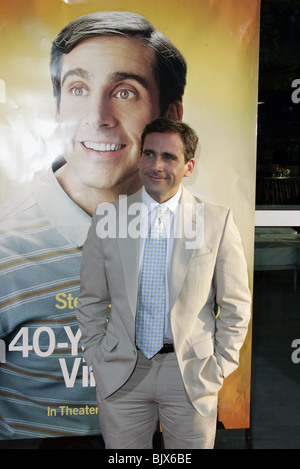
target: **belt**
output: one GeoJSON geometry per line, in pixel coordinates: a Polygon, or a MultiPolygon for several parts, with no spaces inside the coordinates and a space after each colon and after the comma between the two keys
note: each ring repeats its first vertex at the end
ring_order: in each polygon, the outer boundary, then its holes
{"type": "MultiPolygon", "coordinates": [[[[174,352],[174,345],[172,344],[164,344],[164,345],[157,353],[156,351],[156,356],[159,352],[161,354],[166,353],[170,353],[174,352]]],[[[137,349],[141,351],[137,346],[137,349]]]]}
{"type": "Polygon", "coordinates": [[[174,348],[173,344],[164,344],[164,346],[156,353],[161,354],[170,353],[174,352],[174,348]]]}
{"type": "MultiPolygon", "coordinates": [[[[174,352],[174,348],[173,344],[164,344],[164,346],[156,353],[159,354],[163,354],[170,353],[174,352]]],[[[139,350],[141,350],[138,347],[136,348],[139,350]]]]}

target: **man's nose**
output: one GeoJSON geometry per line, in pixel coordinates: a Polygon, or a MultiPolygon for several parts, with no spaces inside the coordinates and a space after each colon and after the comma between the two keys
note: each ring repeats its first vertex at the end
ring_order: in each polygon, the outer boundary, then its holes
{"type": "Polygon", "coordinates": [[[160,155],[158,155],[154,158],[153,165],[153,170],[157,171],[161,171],[163,170],[163,166],[164,166],[163,160],[160,155]]]}
{"type": "Polygon", "coordinates": [[[88,106],[87,119],[87,123],[92,127],[98,129],[101,127],[112,127],[116,126],[117,120],[114,111],[112,103],[108,96],[104,96],[100,94],[92,97],[88,106]]]}

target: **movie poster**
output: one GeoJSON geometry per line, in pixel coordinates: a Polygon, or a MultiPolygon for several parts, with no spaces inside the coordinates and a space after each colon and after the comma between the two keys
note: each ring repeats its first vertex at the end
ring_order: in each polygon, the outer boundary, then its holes
{"type": "MultiPolygon", "coordinates": [[[[184,182],[188,189],[208,201],[230,207],[241,234],[248,264],[250,287],[252,291],[255,183],[259,31],[259,0],[154,0],[150,2],[134,0],[50,0],[12,0],[0,3],[1,43],[0,66],[0,243],[0,286],[0,440],[90,435],[100,433],[94,377],[81,355],[80,334],[74,313],[79,292],[81,251],[91,219],[85,207],[84,194],[71,194],[67,185],[59,184],[54,172],[60,170],[64,164],[63,153],[68,136],[61,124],[62,112],[54,95],[50,73],[50,55],[52,42],[62,28],[75,18],[95,11],[128,11],[142,15],[169,38],[182,53],[187,63],[187,81],[183,98],[183,120],[196,130],[200,142],[194,174],[184,182]]],[[[250,424],[251,326],[241,353],[240,366],[225,382],[219,396],[218,426],[226,428],[248,428],[250,424]]],[[[74,126],[78,114],[74,112],[74,126]]]]}

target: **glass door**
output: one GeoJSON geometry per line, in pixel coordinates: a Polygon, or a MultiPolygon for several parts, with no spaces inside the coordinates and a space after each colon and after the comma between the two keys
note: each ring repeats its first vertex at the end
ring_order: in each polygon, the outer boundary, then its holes
{"type": "Polygon", "coordinates": [[[299,276],[300,256],[300,59],[298,46],[300,37],[300,4],[298,0],[290,1],[262,0],[261,14],[260,64],[257,144],[257,173],[256,198],[253,321],[252,381],[251,412],[252,448],[300,448],[299,434],[300,424],[299,390],[300,386],[300,286],[299,276]]]}

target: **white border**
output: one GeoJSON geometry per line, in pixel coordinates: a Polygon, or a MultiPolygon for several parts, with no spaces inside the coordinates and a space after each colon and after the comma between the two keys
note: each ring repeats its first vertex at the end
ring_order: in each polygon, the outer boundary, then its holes
{"type": "Polygon", "coordinates": [[[289,226],[296,227],[300,226],[300,210],[255,210],[255,226],[289,226]]]}

